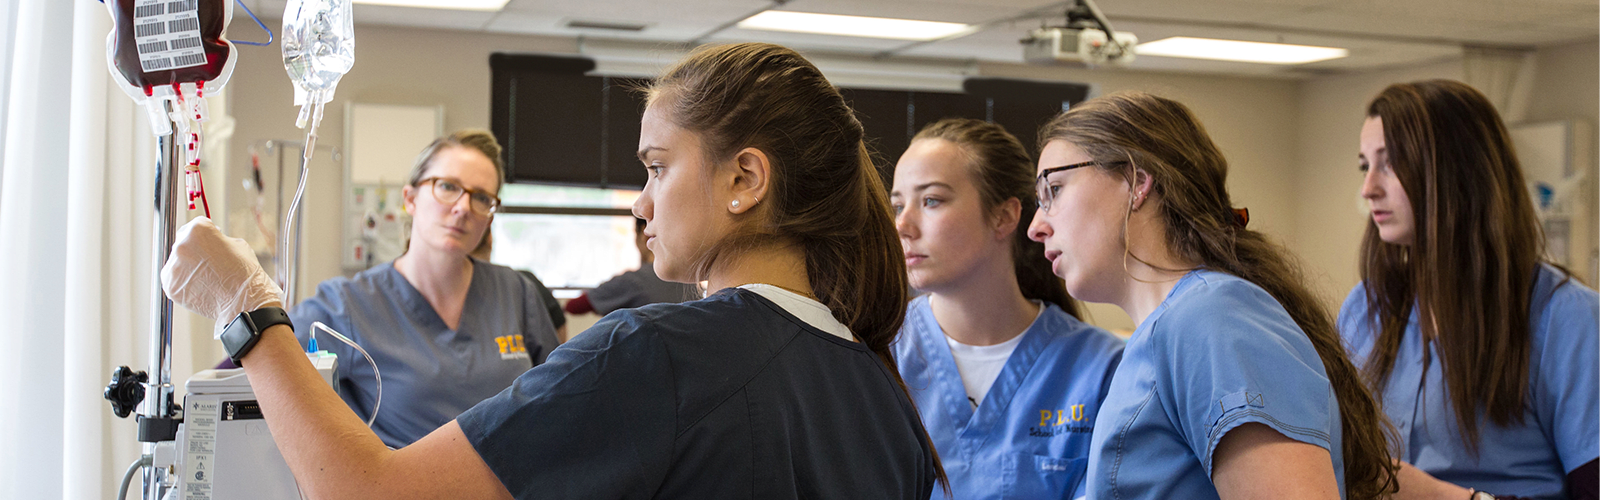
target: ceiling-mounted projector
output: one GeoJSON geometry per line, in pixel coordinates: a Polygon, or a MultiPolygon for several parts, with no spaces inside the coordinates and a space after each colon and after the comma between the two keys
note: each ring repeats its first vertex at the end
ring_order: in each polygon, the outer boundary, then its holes
{"type": "Polygon", "coordinates": [[[1024,47],[1024,60],[1030,63],[1049,64],[1113,65],[1126,66],[1135,59],[1134,48],[1137,44],[1137,36],[1127,32],[1116,32],[1092,0],[1079,0],[1066,11],[1066,25],[1059,27],[1043,27],[1031,31],[1028,37],[1020,40],[1024,47]]]}
{"type": "Polygon", "coordinates": [[[1089,28],[1076,29],[1072,28],[1051,27],[1033,30],[1028,38],[1023,40],[1025,62],[1042,64],[1077,63],[1090,66],[1101,65],[1111,65],[1126,66],[1136,58],[1132,48],[1138,43],[1136,35],[1126,32],[1114,33],[1114,43],[1109,39],[1105,31],[1089,28]]]}

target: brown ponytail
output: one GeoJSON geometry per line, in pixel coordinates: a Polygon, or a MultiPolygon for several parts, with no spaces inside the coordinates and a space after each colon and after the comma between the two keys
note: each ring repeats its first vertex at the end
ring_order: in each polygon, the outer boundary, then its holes
{"type": "MultiPolygon", "coordinates": [[[[890,347],[905,316],[908,286],[906,270],[887,195],[865,145],[863,127],[837,91],[814,65],[792,50],[772,44],[748,43],[701,47],[666,71],[648,90],[650,106],[660,106],[673,123],[700,136],[708,160],[721,161],[746,148],[757,148],[769,156],[773,171],[767,196],[754,209],[763,216],[715,246],[694,266],[697,277],[703,278],[719,256],[777,242],[797,245],[804,253],[807,276],[814,293],[849,330],[881,359],[904,392],[890,347]]],[[[940,483],[948,483],[935,455],[936,474],[940,483]]]]}
{"type": "Polygon", "coordinates": [[[1128,167],[1117,167],[1129,161],[1153,177],[1155,191],[1161,194],[1160,212],[1168,232],[1168,247],[1184,260],[1202,262],[1202,267],[1231,274],[1260,286],[1281,304],[1312,343],[1322,361],[1340,409],[1342,445],[1347,496],[1352,499],[1383,498],[1397,490],[1396,469],[1387,437],[1395,433],[1347,356],[1328,310],[1305,285],[1302,271],[1290,254],[1263,234],[1240,226],[1225,185],[1227,162],[1191,111],[1181,103],[1142,92],[1115,93],[1085,102],[1058,116],[1041,129],[1040,144],[1061,140],[1080,147],[1106,172],[1129,177],[1128,167]]]}

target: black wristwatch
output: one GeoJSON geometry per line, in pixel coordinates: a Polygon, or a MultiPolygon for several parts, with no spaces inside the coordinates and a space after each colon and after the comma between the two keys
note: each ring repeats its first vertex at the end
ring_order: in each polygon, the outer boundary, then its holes
{"type": "Polygon", "coordinates": [[[230,358],[236,366],[242,366],[242,358],[258,343],[261,333],[270,327],[281,324],[289,325],[292,330],[292,322],[283,308],[269,306],[253,311],[241,313],[225,327],[221,337],[222,342],[230,358]]]}

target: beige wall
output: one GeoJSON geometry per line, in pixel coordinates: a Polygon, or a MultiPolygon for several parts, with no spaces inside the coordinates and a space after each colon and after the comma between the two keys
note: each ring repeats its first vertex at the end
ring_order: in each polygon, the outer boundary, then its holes
{"type": "Polygon", "coordinates": [[[1314,289],[1334,308],[1357,282],[1356,259],[1368,212],[1359,192],[1362,180],[1356,160],[1359,130],[1363,122],[1366,102],[1391,83],[1434,78],[1462,79],[1462,63],[1457,60],[1428,65],[1322,78],[1301,83],[1297,111],[1300,122],[1296,139],[1296,159],[1292,164],[1295,180],[1291,188],[1297,199],[1293,223],[1301,229],[1288,241],[1290,249],[1301,257],[1314,289]]]}
{"type": "MultiPolygon", "coordinates": [[[[1252,226],[1286,239],[1293,232],[1292,171],[1284,167],[1293,161],[1297,82],[1286,80],[1166,73],[1047,68],[1010,64],[983,64],[980,69],[985,76],[1071,80],[1095,84],[1101,92],[1129,89],[1145,90],[1180,99],[1195,109],[1229,157],[1234,172],[1229,181],[1237,204],[1252,208],[1252,226]]],[[[577,46],[574,40],[452,32],[389,27],[357,27],[357,64],[339,85],[335,101],[329,104],[319,134],[318,144],[343,145],[343,103],[347,101],[445,106],[445,130],[488,126],[490,81],[488,55],[497,51],[575,53],[577,46]]],[[[232,144],[227,185],[232,190],[248,172],[248,145],[271,139],[301,140],[302,133],[293,126],[296,108],[292,106],[292,91],[276,51],[244,48],[230,86],[231,109],[238,122],[232,144]]],[[[315,283],[341,274],[338,260],[343,170],[320,151],[313,163],[305,200],[305,247],[301,272],[301,298],[314,293],[315,283]]],[[[1109,327],[1132,328],[1125,315],[1113,307],[1093,309],[1093,317],[1109,327]]],[[[240,214],[247,197],[230,197],[232,214],[240,214]]],[[[264,174],[271,175],[277,163],[263,156],[264,174]]],[[[275,192],[274,180],[268,177],[268,198],[275,192]]]]}
{"type": "MultiPolygon", "coordinates": [[[[445,106],[444,129],[489,128],[490,89],[489,54],[500,51],[575,53],[577,44],[571,40],[536,37],[493,35],[404,28],[356,27],[357,60],[354,67],[338,85],[335,99],[326,105],[317,144],[343,147],[344,141],[344,105],[348,102],[445,106]]],[[[224,186],[235,190],[249,173],[250,158],[247,146],[271,139],[301,141],[305,133],[294,126],[298,108],[293,105],[293,91],[276,48],[242,47],[229,88],[231,110],[237,122],[229,154],[229,171],[224,186]]],[[[328,151],[318,151],[314,157],[302,209],[304,229],[298,297],[313,296],[317,282],[343,274],[339,260],[342,243],[343,165],[332,161],[328,151]]],[[[245,196],[230,197],[230,232],[241,235],[250,224],[245,196]]],[[[262,155],[269,210],[274,210],[276,157],[262,155]]],[[[297,157],[285,157],[288,185],[285,191],[292,197],[297,157]]],[[[270,27],[278,21],[265,20],[270,27]]]]}
{"type": "MultiPolygon", "coordinates": [[[[1590,151],[1594,151],[1595,140],[1600,132],[1594,125],[1600,125],[1600,62],[1600,41],[1548,48],[1538,52],[1538,71],[1534,72],[1533,89],[1528,107],[1528,122],[1576,119],[1589,123],[1590,137],[1590,151]]],[[[1584,248],[1583,258],[1589,258],[1590,252],[1600,252],[1600,181],[1595,180],[1595,166],[1589,164],[1589,248],[1584,248]]],[[[1592,288],[1600,284],[1594,277],[1600,274],[1600,269],[1591,268],[1587,263],[1574,263],[1573,270],[1588,273],[1582,277],[1592,288]]]]}

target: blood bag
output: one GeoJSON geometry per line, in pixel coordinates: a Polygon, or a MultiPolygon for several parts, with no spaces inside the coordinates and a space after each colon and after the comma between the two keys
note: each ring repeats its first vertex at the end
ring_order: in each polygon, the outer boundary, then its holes
{"type": "Polygon", "coordinates": [[[128,82],[150,95],[157,86],[215,81],[221,76],[234,48],[223,39],[223,33],[232,14],[232,2],[217,0],[114,0],[115,6],[108,2],[114,23],[112,63],[128,82]]]}
{"type": "Polygon", "coordinates": [[[170,135],[172,122],[177,121],[182,132],[187,133],[187,120],[204,121],[206,112],[203,98],[206,92],[214,93],[222,88],[231,76],[237,57],[235,46],[226,39],[226,30],[233,13],[233,2],[224,0],[106,0],[113,22],[113,30],[107,37],[107,65],[118,86],[137,103],[145,104],[151,123],[153,135],[170,135]],[[167,101],[172,103],[171,116],[167,110],[167,101]]]}
{"type": "Polygon", "coordinates": [[[201,207],[209,214],[200,173],[202,137],[202,124],[208,120],[205,92],[218,92],[231,76],[237,57],[234,45],[226,39],[226,30],[233,13],[233,2],[226,0],[105,0],[113,21],[113,29],[107,37],[107,67],[119,86],[131,99],[145,106],[153,135],[165,136],[177,130],[175,139],[182,142],[183,165],[182,170],[190,211],[201,207]]]}

